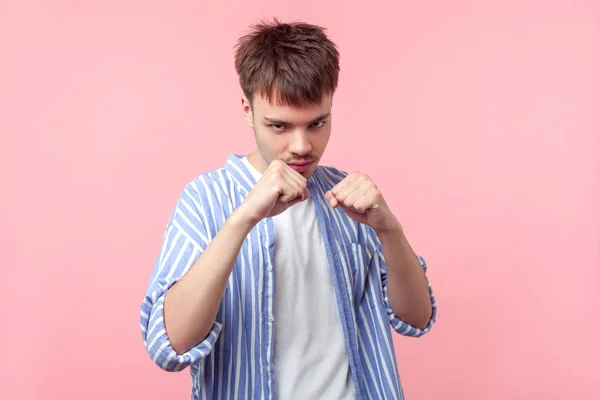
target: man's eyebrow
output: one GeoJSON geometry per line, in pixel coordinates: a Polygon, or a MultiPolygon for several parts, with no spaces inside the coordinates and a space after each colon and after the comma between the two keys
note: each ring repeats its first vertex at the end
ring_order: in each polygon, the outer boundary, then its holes
{"type": "MultiPolygon", "coordinates": [[[[282,120],[275,119],[267,117],[263,117],[263,120],[266,122],[277,125],[290,125],[289,123],[282,120]]],[[[309,123],[313,123],[318,122],[327,118],[330,116],[330,113],[326,113],[316,118],[309,123]]]]}
{"type": "Polygon", "coordinates": [[[324,114],[318,117],[312,121],[310,122],[312,123],[321,121],[329,117],[330,115],[330,113],[325,113],[327,114],[324,114]]]}
{"type": "Polygon", "coordinates": [[[276,119],[269,118],[267,117],[263,117],[263,120],[266,122],[277,125],[286,125],[289,124],[284,121],[276,119]]]}

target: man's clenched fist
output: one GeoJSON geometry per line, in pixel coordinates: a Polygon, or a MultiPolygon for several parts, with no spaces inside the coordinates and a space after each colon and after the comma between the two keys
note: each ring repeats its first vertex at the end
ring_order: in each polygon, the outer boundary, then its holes
{"type": "Polygon", "coordinates": [[[272,217],[281,213],[293,205],[305,200],[309,198],[309,192],[306,185],[308,181],[302,175],[295,171],[284,162],[280,160],[274,160],[269,166],[261,178],[252,189],[240,207],[240,211],[253,223],[257,223],[264,218],[272,217]]]}

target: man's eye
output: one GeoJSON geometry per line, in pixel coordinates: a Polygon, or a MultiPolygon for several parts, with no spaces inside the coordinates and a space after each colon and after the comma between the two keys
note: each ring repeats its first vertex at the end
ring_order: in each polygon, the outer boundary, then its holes
{"type": "Polygon", "coordinates": [[[279,124],[271,124],[270,126],[274,131],[279,132],[283,131],[285,129],[285,125],[279,124]]]}
{"type": "Polygon", "coordinates": [[[312,124],[312,127],[316,128],[320,128],[324,126],[325,125],[325,121],[323,120],[321,121],[317,121],[312,124]]]}

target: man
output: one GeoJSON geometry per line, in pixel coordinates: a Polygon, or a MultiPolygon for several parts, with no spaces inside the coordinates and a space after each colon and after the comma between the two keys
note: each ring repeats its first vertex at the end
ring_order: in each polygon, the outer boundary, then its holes
{"type": "Polygon", "coordinates": [[[178,371],[190,366],[193,399],[403,399],[390,330],[417,337],[429,331],[435,320],[436,306],[425,273],[425,261],[412,251],[401,227],[374,182],[366,175],[358,173],[347,174],[334,168],[318,166],[331,134],[332,98],[338,84],[339,52],[320,27],[303,23],[284,24],[277,21],[256,25],[251,33],[241,38],[236,49],[235,63],[243,92],[242,108],[249,126],[254,130],[257,149],[247,157],[232,154],[223,168],[201,174],[186,186],[168,222],[163,244],[141,310],[141,325],[145,345],[154,362],[167,371],[178,371]]]}

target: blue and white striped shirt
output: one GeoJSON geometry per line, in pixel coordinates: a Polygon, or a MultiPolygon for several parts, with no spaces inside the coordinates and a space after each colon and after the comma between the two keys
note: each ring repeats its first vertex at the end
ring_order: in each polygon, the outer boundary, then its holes
{"type": "MultiPolygon", "coordinates": [[[[186,185],[168,221],[162,247],[153,271],[146,295],[141,306],[141,327],[144,343],[153,361],[164,370],[175,372],[190,367],[193,399],[276,399],[276,381],[273,364],[274,334],[273,314],[276,283],[273,267],[275,234],[272,218],[266,218],[256,225],[244,241],[233,268],[212,329],[206,339],[184,354],[179,355],[173,350],[166,333],[163,315],[165,293],[191,267],[218,232],[227,218],[243,201],[257,180],[242,162],[242,156],[231,154],[223,168],[204,173],[186,185]]],[[[316,206],[317,218],[329,262],[352,378],[358,399],[403,399],[403,393],[398,373],[390,328],[403,335],[421,336],[430,330],[436,319],[436,306],[431,287],[429,289],[433,306],[432,315],[427,327],[421,330],[402,321],[394,314],[387,297],[386,266],[380,242],[372,229],[351,219],[339,208],[332,209],[325,200],[325,193],[345,177],[345,173],[332,167],[318,166],[308,180],[307,185],[316,206]]],[[[425,261],[419,256],[422,266],[426,270],[425,261]]]]}

